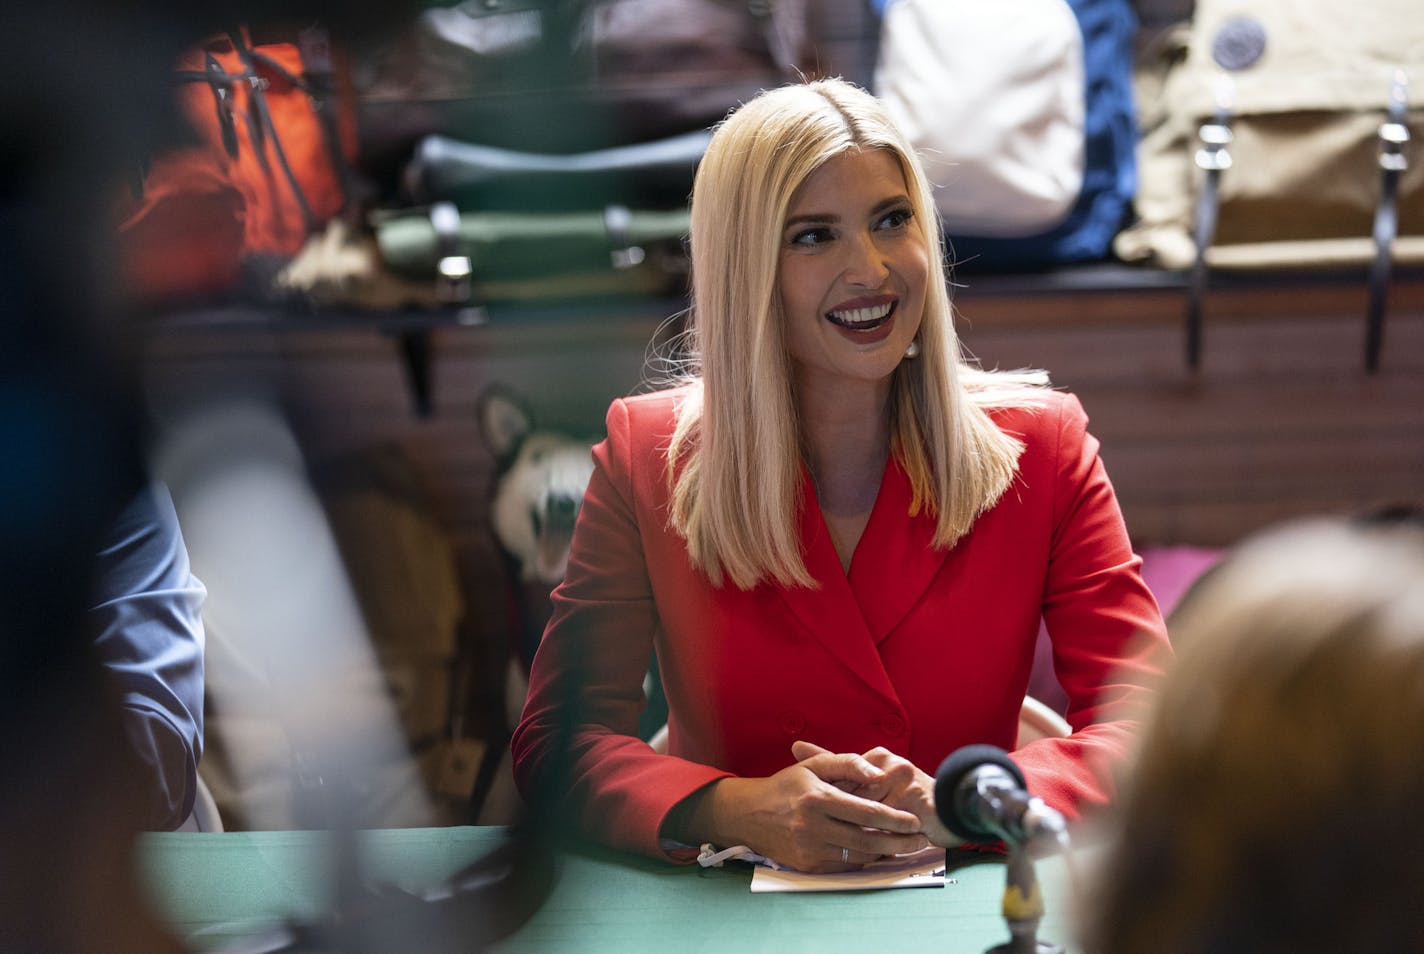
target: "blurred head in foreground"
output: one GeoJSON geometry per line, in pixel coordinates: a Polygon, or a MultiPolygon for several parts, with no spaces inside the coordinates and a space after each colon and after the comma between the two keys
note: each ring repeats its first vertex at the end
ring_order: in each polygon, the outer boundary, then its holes
{"type": "Polygon", "coordinates": [[[1194,587],[1168,623],[1180,656],[1145,735],[1086,914],[1084,949],[1091,952],[1324,952],[1419,949],[1424,935],[1424,828],[1417,816],[1424,808],[1424,528],[1413,520],[1341,521],[1296,522],[1251,538],[1194,587]]]}

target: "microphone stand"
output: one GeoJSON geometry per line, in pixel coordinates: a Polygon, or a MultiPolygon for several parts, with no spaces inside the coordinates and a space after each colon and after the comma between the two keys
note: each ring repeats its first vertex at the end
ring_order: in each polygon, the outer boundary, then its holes
{"type": "Polygon", "coordinates": [[[990,948],[987,954],[1064,954],[1064,948],[1060,945],[1037,938],[1037,929],[1044,912],[1044,900],[1027,844],[1010,843],[1002,910],[1010,935],[1010,941],[990,948]]]}
{"type": "Polygon", "coordinates": [[[1044,911],[1043,896],[1035,874],[1031,848],[1050,843],[1066,853],[1070,848],[1066,823],[1062,815],[1028,792],[1024,775],[1005,751],[994,746],[977,744],[960,747],[942,762],[935,777],[936,814],[950,831],[972,843],[1000,838],[1009,850],[1002,909],[1010,934],[1009,942],[990,948],[988,954],[1063,954],[1063,946],[1037,939],[1037,930],[1044,911]]]}

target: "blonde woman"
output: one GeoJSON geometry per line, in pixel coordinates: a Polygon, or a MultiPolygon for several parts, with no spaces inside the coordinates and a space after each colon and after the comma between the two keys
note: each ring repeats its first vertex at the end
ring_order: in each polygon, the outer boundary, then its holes
{"type": "Polygon", "coordinates": [[[1424,944],[1424,828],[1416,818],[1424,801],[1424,523],[1375,524],[1319,519],[1277,527],[1245,542],[1196,584],[1170,619],[1182,659],[1165,685],[1129,781],[1088,913],[1085,950],[1098,954],[1197,952],[1269,954],[1362,951],[1419,951],[1424,944]]]}
{"type": "Polygon", "coordinates": [[[573,720],[569,800],[586,831],[615,845],[682,861],[697,844],[740,845],[804,871],[842,870],[952,838],[934,819],[931,771],[964,743],[989,743],[1012,749],[1041,616],[1049,620],[1059,678],[1071,698],[1072,737],[1031,743],[1014,754],[1036,792],[1069,815],[1109,798],[1110,763],[1129,741],[1131,708],[1169,653],[1160,613],[1140,577],[1112,490],[1075,399],[1042,387],[1042,376],[986,374],[964,363],[954,330],[929,187],[914,153],[871,95],[834,79],[768,91],[735,111],[717,130],[695,178],[691,223],[694,367],[683,386],[614,402],[576,530],[568,572],[532,671],[530,696],[513,741],[516,778],[527,795],[559,765],[561,720],[573,720]],[[670,709],[667,753],[655,752],[635,736],[643,673],[655,648],[670,709]]]}

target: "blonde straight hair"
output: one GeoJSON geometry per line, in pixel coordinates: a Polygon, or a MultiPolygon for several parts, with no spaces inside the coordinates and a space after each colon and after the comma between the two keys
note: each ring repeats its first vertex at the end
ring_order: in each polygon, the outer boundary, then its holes
{"type": "Polygon", "coordinates": [[[904,175],[917,226],[931,252],[918,359],[903,361],[893,375],[891,405],[892,449],[914,487],[911,515],[926,511],[937,518],[934,546],[948,548],[968,532],[976,518],[996,502],[1014,479],[1022,443],[1000,431],[985,411],[989,407],[1034,406],[1046,377],[1040,372],[990,373],[966,363],[955,334],[943,260],[941,231],[929,184],[912,149],[871,94],[841,80],[825,80],[766,91],[732,113],[717,129],[696,174],[691,207],[692,302],[689,332],[689,395],[681,405],[668,456],[667,475],[672,491],[671,526],[686,539],[691,561],[719,586],[724,575],[746,590],[767,579],[783,586],[817,586],[803,559],[796,516],[802,485],[800,432],[776,278],[782,229],[794,191],[825,161],[846,151],[882,149],[896,157],[904,175]]]}

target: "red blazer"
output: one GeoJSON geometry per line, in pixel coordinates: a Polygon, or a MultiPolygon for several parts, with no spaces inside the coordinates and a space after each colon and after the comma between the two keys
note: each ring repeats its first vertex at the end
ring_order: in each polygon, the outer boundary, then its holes
{"type": "Polygon", "coordinates": [[[933,774],[944,757],[964,744],[988,743],[1012,750],[1041,620],[1047,620],[1058,678],[1070,700],[1071,737],[1034,742],[1013,753],[1033,792],[1070,817],[1111,797],[1112,763],[1126,751],[1136,708],[1171,655],[1159,608],[1140,576],[1115,497],[1076,397],[1049,391],[1041,409],[993,412],[997,424],[1026,442],[1016,482],[951,550],[932,549],[933,520],[908,516],[911,486],[892,458],[848,574],[843,572],[807,476],[799,520],[806,561],[820,588],[714,586],[692,569],[683,540],[669,527],[665,456],[681,391],[672,390],[615,401],[607,414],[608,438],[594,448],[595,469],[577,522],[566,579],[553,594],[554,613],[534,661],[526,707],[512,742],[516,780],[527,796],[558,758],[560,716],[574,715],[569,790],[584,830],[604,842],[665,858],[659,828],[676,802],[721,776],[768,776],[793,762],[790,747],[799,738],[838,752],[862,752],[881,744],[933,774]],[[668,755],[657,754],[636,736],[644,673],[655,648],[670,709],[668,755]]]}

